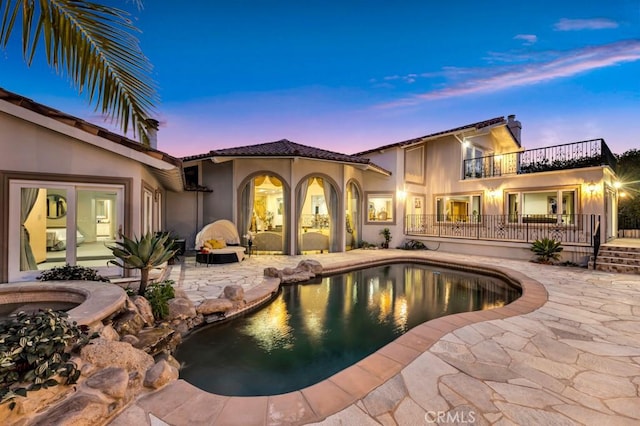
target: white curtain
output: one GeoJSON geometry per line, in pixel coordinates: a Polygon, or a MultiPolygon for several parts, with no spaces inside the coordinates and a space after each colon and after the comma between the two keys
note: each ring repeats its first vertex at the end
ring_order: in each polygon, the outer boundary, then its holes
{"type": "Polygon", "coordinates": [[[25,226],[25,223],[33,208],[37,199],[40,189],[38,188],[21,188],[21,205],[20,224],[21,228],[20,233],[20,271],[33,270],[38,270],[37,265],[30,243],[30,236],[28,231],[25,226]]]}
{"type": "Polygon", "coordinates": [[[297,237],[297,244],[296,253],[301,255],[303,250],[302,243],[303,228],[302,217],[303,209],[307,195],[308,187],[310,183],[310,179],[306,179],[300,183],[299,190],[296,199],[296,213],[298,222],[297,237]]]}
{"type": "Polygon", "coordinates": [[[340,243],[339,234],[339,229],[338,224],[339,220],[338,213],[338,206],[337,193],[333,187],[327,179],[319,179],[319,183],[322,183],[324,194],[325,202],[329,216],[329,252],[340,252],[339,241],[340,243]]]}

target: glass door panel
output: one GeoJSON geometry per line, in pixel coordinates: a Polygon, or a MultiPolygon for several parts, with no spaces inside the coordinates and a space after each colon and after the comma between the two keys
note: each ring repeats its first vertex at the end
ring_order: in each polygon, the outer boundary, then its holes
{"type": "MultiPolygon", "coordinates": [[[[108,267],[107,262],[114,258],[107,246],[113,244],[118,237],[118,231],[121,227],[121,214],[117,209],[122,203],[119,195],[120,191],[116,188],[89,188],[87,189],[78,189],[76,193],[77,202],[76,209],[77,214],[76,247],[75,252],[78,265],[96,268],[103,268],[108,267]]],[[[111,266],[109,275],[113,274],[115,270],[111,271],[115,266],[111,266]]]]}

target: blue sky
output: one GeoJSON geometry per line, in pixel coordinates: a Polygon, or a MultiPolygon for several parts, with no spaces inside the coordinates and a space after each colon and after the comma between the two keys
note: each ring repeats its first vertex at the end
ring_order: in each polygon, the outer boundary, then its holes
{"type": "MultiPolygon", "coordinates": [[[[109,0],[111,4],[130,10],[140,30],[141,47],[153,64],[161,100],[156,112],[161,124],[158,148],[177,156],[197,154],[216,149],[285,139],[348,154],[494,117],[515,114],[523,125],[523,146],[531,148],[602,137],[616,154],[640,145],[640,0],[584,1],[493,2],[377,1],[259,1],[255,0],[174,2],[146,0],[143,11],[137,11],[129,1],[109,0]]],[[[0,54],[0,86],[101,125],[105,124],[65,78],[60,78],[45,66],[43,57],[28,69],[23,62],[19,46],[14,43],[0,54]]]]}

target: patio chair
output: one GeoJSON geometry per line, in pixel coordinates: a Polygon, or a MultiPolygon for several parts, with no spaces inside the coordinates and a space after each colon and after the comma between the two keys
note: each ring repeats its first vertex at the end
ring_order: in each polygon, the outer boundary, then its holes
{"type": "Polygon", "coordinates": [[[219,245],[223,241],[225,246],[221,248],[208,248],[206,253],[198,253],[195,260],[199,263],[215,264],[224,263],[241,262],[245,256],[245,247],[240,245],[240,238],[236,226],[230,221],[225,219],[216,221],[205,226],[196,236],[195,242],[197,251],[215,242],[219,245]]]}

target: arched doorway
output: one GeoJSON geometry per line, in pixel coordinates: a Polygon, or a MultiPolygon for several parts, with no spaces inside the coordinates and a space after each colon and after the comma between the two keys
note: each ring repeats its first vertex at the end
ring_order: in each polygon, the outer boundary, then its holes
{"type": "Polygon", "coordinates": [[[297,230],[297,254],[324,252],[340,252],[340,240],[341,236],[340,229],[340,199],[334,182],[326,176],[313,175],[302,179],[298,186],[296,201],[296,214],[298,223],[297,230]]]}
{"type": "Polygon", "coordinates": [[[253,244],[253,250],[258,253],[267,254],[283,254],[287,252],[286,240],[288,242],[287,221],[288,191],[281,178],[273,174],[261,173],[252,177],[245,182],[241,191],[238,230],[245,241],[250,234],[253,244]]]}
{"type": "Polygon", "coordinates": [[[346,189],[345,204],[346,217],[345,220],[346,224],[345,245],[345,250],[350,250],[358,248],[361,240],[361,221],[362,223],[361,206],[362,201],[361,192],[355,181],[352,180],[348,182],[346,189]]]}

